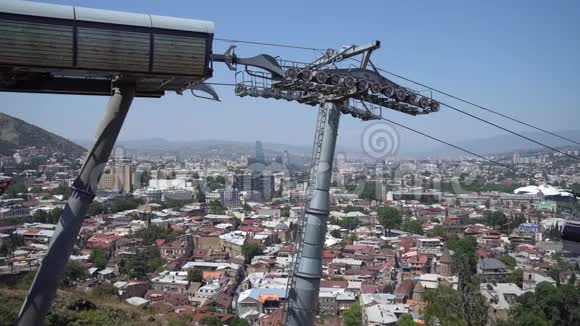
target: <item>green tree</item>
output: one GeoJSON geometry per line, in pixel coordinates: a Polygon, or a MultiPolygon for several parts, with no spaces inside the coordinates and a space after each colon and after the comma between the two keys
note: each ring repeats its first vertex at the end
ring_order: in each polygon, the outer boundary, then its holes
{"type": "Polygon", "coordinates": [[[86,277],[87,273],[84,267],[78,262],[73,260],[69,260],[66,265],[64,275],[60,284],[66,287],[72,286],[76,282],[82,280],[86,277]]]}
{"type": "Polygon", "coordinates": [[[432,236],[437,237],[441,237],[447,239],[448,237],[448,235],[443,226],[438,224],[439,225],[435,225],[431,231],[432,236]]]}
{"type": "Polygon", "coordinates": [[[203,272],[201,269],[197,268],[194,268],[188,271],[188,278],[187,276],[188,281],[193,282],[202,282],[203,280],[203,272]]]}
{"type": "Polygon", "coordinates": [[[32,216],[34,222],[43,223],[47,223],[48,219],[48,213],[45,211],[41,209],[37,209],[32,216]]]}
{"type": "Polygon", "coordinates": [[[250,326],[250,324],[248,321],[237,316],[233,318],[230,324],[230,326],[250,326]]]}
{"type": "Polygon", "coordinates": [[[400,317],[396,324],[398,326],[414,326],[419,325],[414,321],[413,316],[407,313],[400,316],[400,317]]]}
{"type": "Polygon", "coordinates": [[[517,264],[516,259],[508,255],[504,255],[500,257],[499,256],[499,260],[505,264],[509,269],[513,270],[516,266],[517,264]]]}
{"type": "Polygon", "coordinates": [[[336,238],[342,238],[342,234],[341,234],[340,230],[336,229],[331,231],[331,235],[336,238]]]}
{"type": "Polygon", "coordinates": [[[245,258],[245,263],[247,264],[251,263],[251,261],[255,256],[263,254],[263,252],[262,248],[258,245],[254,243],[245,243],[242,247],[242,254],[245,258]]]}
{"type": "Polygon", "coordinates": [[[425,234],[424,233],[424,231],[420,222],[416,220],[411,220],[409,221],[405,221],[401,226],[401,230],[403,231],[421,235],[425,234]]]}
{"type": "Polygon", "coordinates": [[[87,216],[90,217],[97,215],[102,214],[106,212],[106,206],[102,203],[98,201],[93,201],[90,205],[88,210],[87,212],[87,216]]]}
{"type": "Polygon", "coordinates": [[[289,206],[286,206],[282,207],[280,214],[281,217],[289,217],[290,215],[290,208],[289,206]]]}
{"type": "Polygon", "coordinates": [[[55,224],[58,223],[59,220],[63,213],[63,209],[59,207],[56,207],[49,212],[47,222],[51,224],[55,224]]]}
{"type": "Polygon", "coordinates": [[[209,211],[211,214],[222,214],[226,211],[225,210],[220,201],[216,200],[212,200],[208,205],[209,211]]]}
{"type": "Polygon", "coordinates": [[[426,324],[430,325],[434,324],[438,321],[442,326],[467,326],[467,322],[463,317],[463,306],[461,301],[461,297],[457,291],[445,285],[440,285],[437,289],[430,289],[425,292],[425,299],[428,303],[424,313],[426,324]]]}
{"type": "Polygon", "coordinates": [[[211,326],[222,326],[223,324],[223,323],[218,317],[214,316],[206,316],[204,317],[199,320],[200,325],[211,326]]]}
{"type": "Polygon", "coordinates": [[[361,224],[358,218],[353,216],[345,216],[340,219],[338,223],[341,227],[349,230],[353,230],[357,228],[361,224]]]}
{"type": "Polygon", "coordinates": [[[399,210],[395,208],[390,207],[380,207],[377,211],[379,223],[383,226],[388,235],[390,235],[390,229],[399,227],[402,222],[401,214],[399,210]]]}
{"type": "Polygon", "coordinates": [[[108,262],[108,255],[106,251],[104,249],[97,247],[92,250],[89,260],[93,265],[95,267],[99,269],[97,270],[101,270],[105,268],[108,262]]]}
{"type": "Polygon", "coordinates": [[[355,302],[348,310],[344,311],[343,316],[343,326],[362,326],[362,318],[361,307],[359,303],[360,302],[355,302]]]}
{"type": "Polygon", "coordinates": [[[245,203],[242,206],[243,211],[247,213],[248,213],[252,212],[252,208],[249,204],[245,203]]]}

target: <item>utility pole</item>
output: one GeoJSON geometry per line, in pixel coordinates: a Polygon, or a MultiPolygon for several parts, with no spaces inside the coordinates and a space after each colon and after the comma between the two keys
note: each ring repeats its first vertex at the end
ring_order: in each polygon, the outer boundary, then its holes
{"type": "Polygon", "coordinates": [[[301,244],[297,253],[294,272],[291,282],[293,283],[289,291],[288,320],[288,325],[300,326],[313,325],[318,303],[318,298],[322,273],[322,256],[329,212],[329,193],[339,120],[341,113],[340,107],[342,103],[326,102],[320,108],[320,114],[315,137],[312,175],[315,181],[311,183],[311,197],[305,210],[304,224],[302,234],[301,244]]]}
{"type": "Polygon", "coordinates": [[[105,115],[97,132],[95,141],[85,160],[78,177],[73,184],[71,193],[62,216],[57,225],[54,235],[49,244],[47,252],[41,263],[18,317],[16,324],[20,326],[43,325],[45,318],[56,295],[58,284],[61,279],[75,242],[79,234],[82,222],[90,205],[94,199],[98,183],[115,143],[135,94],[135,84],[118,81],[113,84],[112,93],[105,115]]]}

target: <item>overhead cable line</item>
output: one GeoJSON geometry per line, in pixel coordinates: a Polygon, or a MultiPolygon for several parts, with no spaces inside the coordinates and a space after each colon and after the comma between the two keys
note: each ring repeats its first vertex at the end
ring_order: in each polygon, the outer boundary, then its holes
{"type": "Polygon", "coordinates": [[[540,142],[516,132],[513,131],[494,123],[486,120],[453,106],[440,101],[439,102],[440,104],[451,109],[468,116],[490,125],[510,133],[524,139],[549,149],[553,151],[569,157],[576,160],[580,161],[580,158],[576,156],[567,153],[559,150],[553,147],[540,142]]]}
{"type": "Polygon", "coordinates": [[[259,45],[276,47],[287,48],[306,50],[321,51],[325,51],[325,49],[316,48],[292,45],[281,44],[277,43],[261,42],[256,41],[238,40],[234,39],[218,38],[214,38],[214,40],[229,43],[239,43],[248,44],[259,45]]]}
{"type": "Polygon", "coordinates": [[[521,171],[510,166],[506,164],[501,163],[492,159],[487,158],[464,148],[435,137],[420,131],[404,125],[396,122],[387,118],[383,117],[382,120],[383,120],[413,132],[441,143],[456,149],[474,156],[489,162],[503,167],[518,173],[523,174],[529,177],[534,178],[534,176],[528,173],[521,171]]]}
{"type": "Polygon", "coordinates": [[[480,109],[526,126],[545,133],[553,136],[570,142],[575,144],[580,145],[580,142],[574,140],[557,134],[553,132],[544,129],[523,121],[509,116],[501,113],[497,111],[483,106],[462,98],[458,97],[440,89],[435,88],[396,73],[386,70],[382,68],[376,68],[380,71],[417,85],[454,99],[464,103],[475,107],[480,109]]]}

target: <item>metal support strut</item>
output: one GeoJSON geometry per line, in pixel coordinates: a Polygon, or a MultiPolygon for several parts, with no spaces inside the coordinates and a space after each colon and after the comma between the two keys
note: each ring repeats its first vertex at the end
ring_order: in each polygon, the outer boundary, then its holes
{"type": "Polygon", "coordinates": [[[135,94],[135,83],[115,82],[112,89],[113,93],[109,101],[106,113],[97,131],[95,141],[80,171],[78,178],[74,181],[71,193],[62,216],[57,225],[54,235],[49,244],[48,250],[40,265],[25,301],[18,316],[17,326],[42,325],[56,294],[58,284],[64,272],[66,264],[72,251],[80,230],[82,222],[90,205],[94,198],[98,183],[123,124],[135,94]]]}
{"type": "Polygon", "coordinates": [[[318,302],[320,280],[322,276],[322,253],[324,245],[329,209],[329,194],[339,121],[342,103],[325,102],[320,110],[327,110],[326,118],[323,125],[322,140],[313,145],[321,148],[315,148],[314,152],[320,151],[315,173],[316,180],[311,189],[311,198],[305,213],[305,223],[299,250],[297,256],[295,270],[292,276],[293,287],[291,288],[288,309],[288,325],[299,326],[313,326],[318,302]]]}

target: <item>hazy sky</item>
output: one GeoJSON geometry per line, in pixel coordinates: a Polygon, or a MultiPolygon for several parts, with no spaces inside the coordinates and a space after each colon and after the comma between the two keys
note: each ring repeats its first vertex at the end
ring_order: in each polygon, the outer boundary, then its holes
{"type": "MultiPolygon", "coordinates": [[[[320,48],[339,47],[350,44],[365,44],[374,39],[382,40],[382,48],[373,54],[373,61],[382,67],[445,90],[550,130],[578,129],[580,117],[580,2],[576,1],[255,1],[175,1],[61,0],[48,2],[106,9],[174,16],[215,21],[215,37],[293,44],[320,48]]],[[[236,98],[231,87],[218,87],[223,102],[217,103],[195,98],[190,95],[179,96],[170,94],[160,99],[136,99],[121,134],[121,139],[139,139],[157,137],[176,140],[216,139],[276,142],[302,145],[311,143],[316,116],[316,108],[288,102],[255,98],[236,98]]],[[[91,139],[107,102],[107,97],[55,95],[33,95],[0,93],[0,111],[10,114],[71,139],[91,139]]],[[[412,118],[396,112],[388,115],[393,119],[434,135],[453,141],[488,137],[502,132],[475,120],[444,110],[436,114],[412,118]]],[[[265,53],[301,60],[313,59],[315,52],[240,44],[237,53],[242,57],[265,53]]],[[[345,115],[341,121],[339,144],[350,147],[358,146],[365,123],[345,115]]],[[[422,149],[439,145],[401,130],[401,146],[407,149],[422,149]]],[[[214,82],[233,82],[233,74],[217,63],[214,82]]],[[[229,45],[215,41],[214,52],[222,52],[229,45]]],[[[497,120],[516,130],[526,129],[507,121],[497,120]]],[[[498,119],[461,104],[461,106],[490,119],[498,119]]]]}

